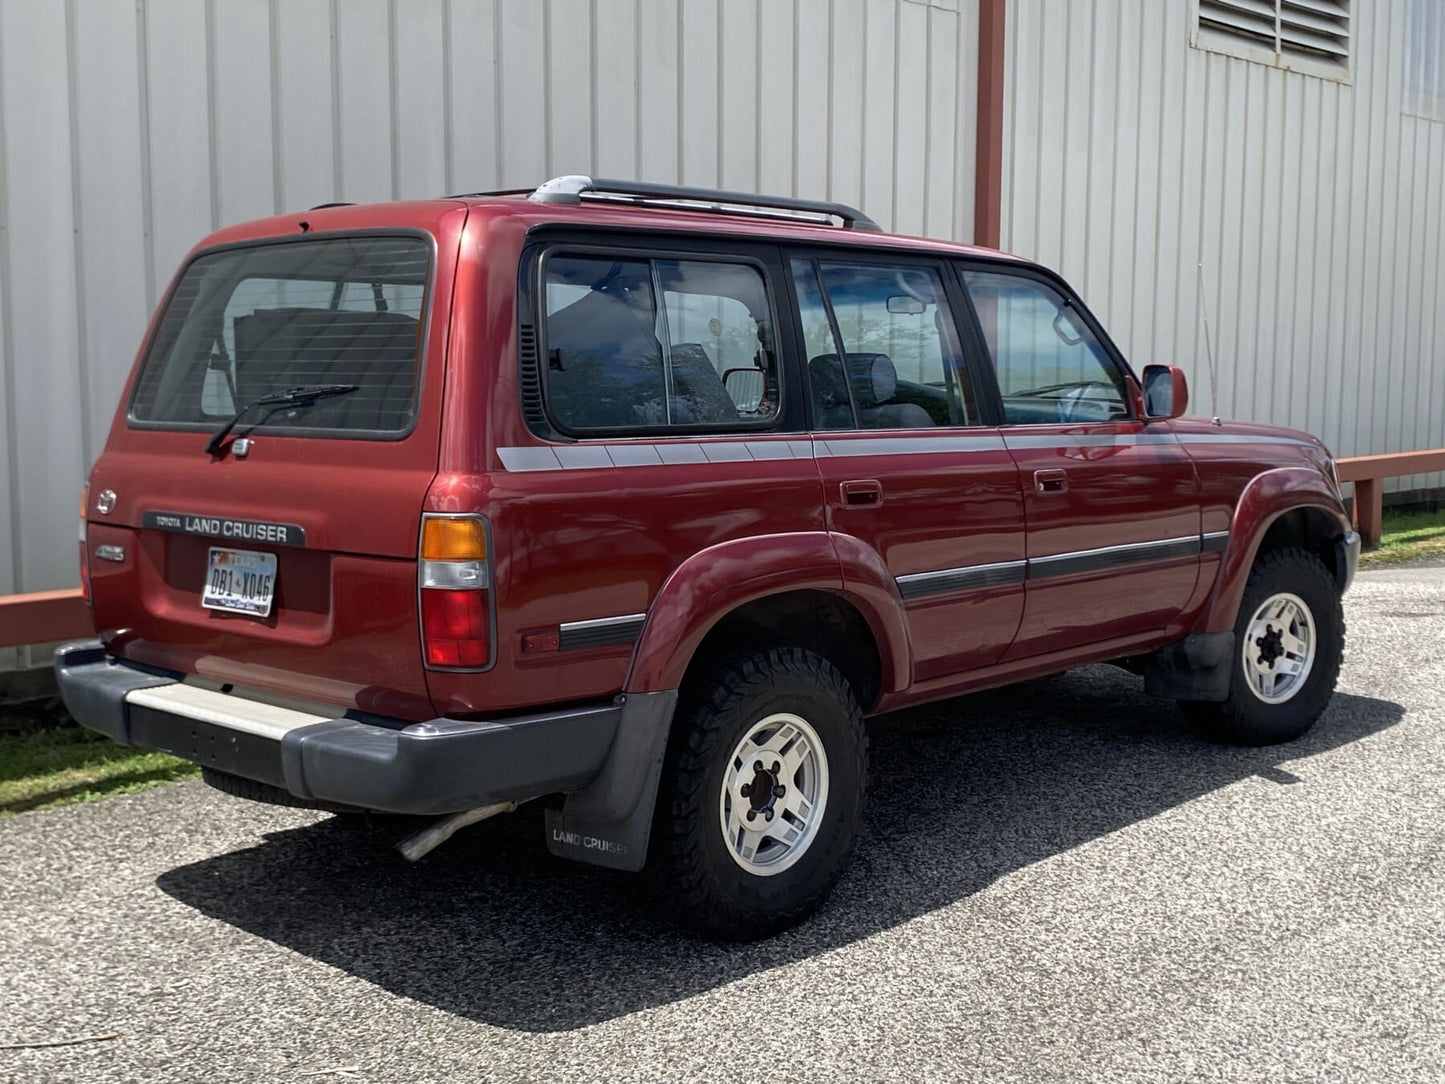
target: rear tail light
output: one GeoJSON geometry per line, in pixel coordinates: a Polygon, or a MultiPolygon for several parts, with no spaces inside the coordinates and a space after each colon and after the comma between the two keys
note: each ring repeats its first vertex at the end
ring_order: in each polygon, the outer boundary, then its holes
{"type": "Polygon", "coordinates": [[[492,610],[488,526],[482,516],[434,514],[423,515],[419,553],[418,582],[423,651],[426,665],[431,668],[472,670],[483,669],[491,664],[492,610]]]}
{"type": "Polygon", "coordinates": [[[87,515],[89,503],[89,482],[83,484],[79,508],[78,548],[80,583],[84,601],[88,604],[92,604],[92,590],[88,558],[87,535],[87,515]]]}

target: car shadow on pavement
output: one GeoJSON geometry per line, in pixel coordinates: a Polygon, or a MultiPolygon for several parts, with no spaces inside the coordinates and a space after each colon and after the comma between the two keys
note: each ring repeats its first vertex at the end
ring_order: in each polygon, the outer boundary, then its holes
{"type": "MultiPolygon", "coordinates": [[[[1139,679],[1111,667],[1090,668],[883,717],[872,724],[870,808],[851,866],[828,903],[812,920],[771,940],[747,945],[716,945],[681,934],[665,917],[666,900],[648,901],[645,879],[550,858],[544,850],[540,816],[525,810],[469,829],[416,865],[405,864],[389,847],[397,836],[332,819],[270,835],[263,844],[168,871],[156,881],[164,892],[208,915],[404,996],[494,1026],[537,1032],[566,1031],[696,995],[751,974],[832,950],[967,897],[1007,874],[1251,776],[1286,784],[1297,779],[1278,765],[1345,745],[1396,724],[1404,709],[1387,701],[1338,693],[1313,733],[1297,743],[1265,749],[1224,748],[1197,738],[1169,703],[1144,696],[1139,679]]],[[[1179,856],[1160,852],[1152,858],[1163,867],[1179,856]]]]}

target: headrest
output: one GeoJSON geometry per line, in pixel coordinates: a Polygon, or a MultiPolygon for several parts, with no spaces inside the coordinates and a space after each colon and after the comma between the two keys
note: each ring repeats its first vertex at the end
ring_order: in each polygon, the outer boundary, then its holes
{"type": "Polygon", "coordinates": [[[893,399],[897,390],[896,368],[888,355],[880,353],[848,353],[847,361],[859,407],[865,409],[870,409],[893,399]]]}
{"type": "MultiPolygon", "coordinates": [[[[870,410],[893,399],[897,390],[896,369],[888,355],[880,353],[848,353],[847,358],[848,375],[852,382],[853,394],[859,409],[870,410]]],[[[811,382],[816,394],[833,396],[836,405],[848,405],[847,390],[843,383],[843,375],[836,353],[817,356],[810,363],[811,382]]]]}
{"type": "Polygon", "coordinates": [[[810,383],[817,407],[846,407],[851,413],[852,407],[842,366],[836,354],[828,354],[813,358],[809,363],[809,371],[810,383]]]}

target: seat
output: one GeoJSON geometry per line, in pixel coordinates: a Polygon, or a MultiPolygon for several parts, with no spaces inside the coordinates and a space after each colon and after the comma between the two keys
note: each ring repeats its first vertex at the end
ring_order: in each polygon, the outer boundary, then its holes
{"type": "Polygon", "coordinates": [[[650,308],[628,298],[648,298],[645,286],[630,290],[620,283],[607,290],[595,289],[547,318],[546,339],[549,370],[546,389],[549,403],[560,424],[580,428],[621,428],[666,423],[662,352],[651,323],[650,308]]]}
{"type": "Polygon", "coordinates": [[[739,421],[739,414],[708,354],[700,343],[679,343],[671,346],[670,353],[673,382],[672,419],[674,424],[728,423],[739,421]]]}
{"type": "Polygon", "coordinates": [[[888,355],[880,353],[850,353],[846,355],[847,378],[836,354],[822,355],[809,361],[809,369],[819,427],[833,429],[851,427],[852,411],[847,398],[848,385],[851,385],[858,412],[857,427],[865,429],[906,429],[935,427],[935,421],[924,408],[915,403],[894,402],[898,385],[896,369],[888,355]],[[845,419],[842,424],[828,424],[828,419],[845,419]]]}

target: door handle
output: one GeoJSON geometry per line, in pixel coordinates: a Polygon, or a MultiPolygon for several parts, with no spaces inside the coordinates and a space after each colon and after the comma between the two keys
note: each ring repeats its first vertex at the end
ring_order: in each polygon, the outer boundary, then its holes
{"type": "Polygon", "coordinates": [[[839,484],[843,505],[854,507],[876,507],[882,503],[882,486],[877,480],[866,479],[862,480],[846,481],[839,484]]]}
{"type": "Polygon", "coordinates": [[[1034,471],[1034,480],[1036,492],[1042,494],[1054,494],[1066,492],[1068,488],[1066,472],[1060,468],[1034,471]]]}

